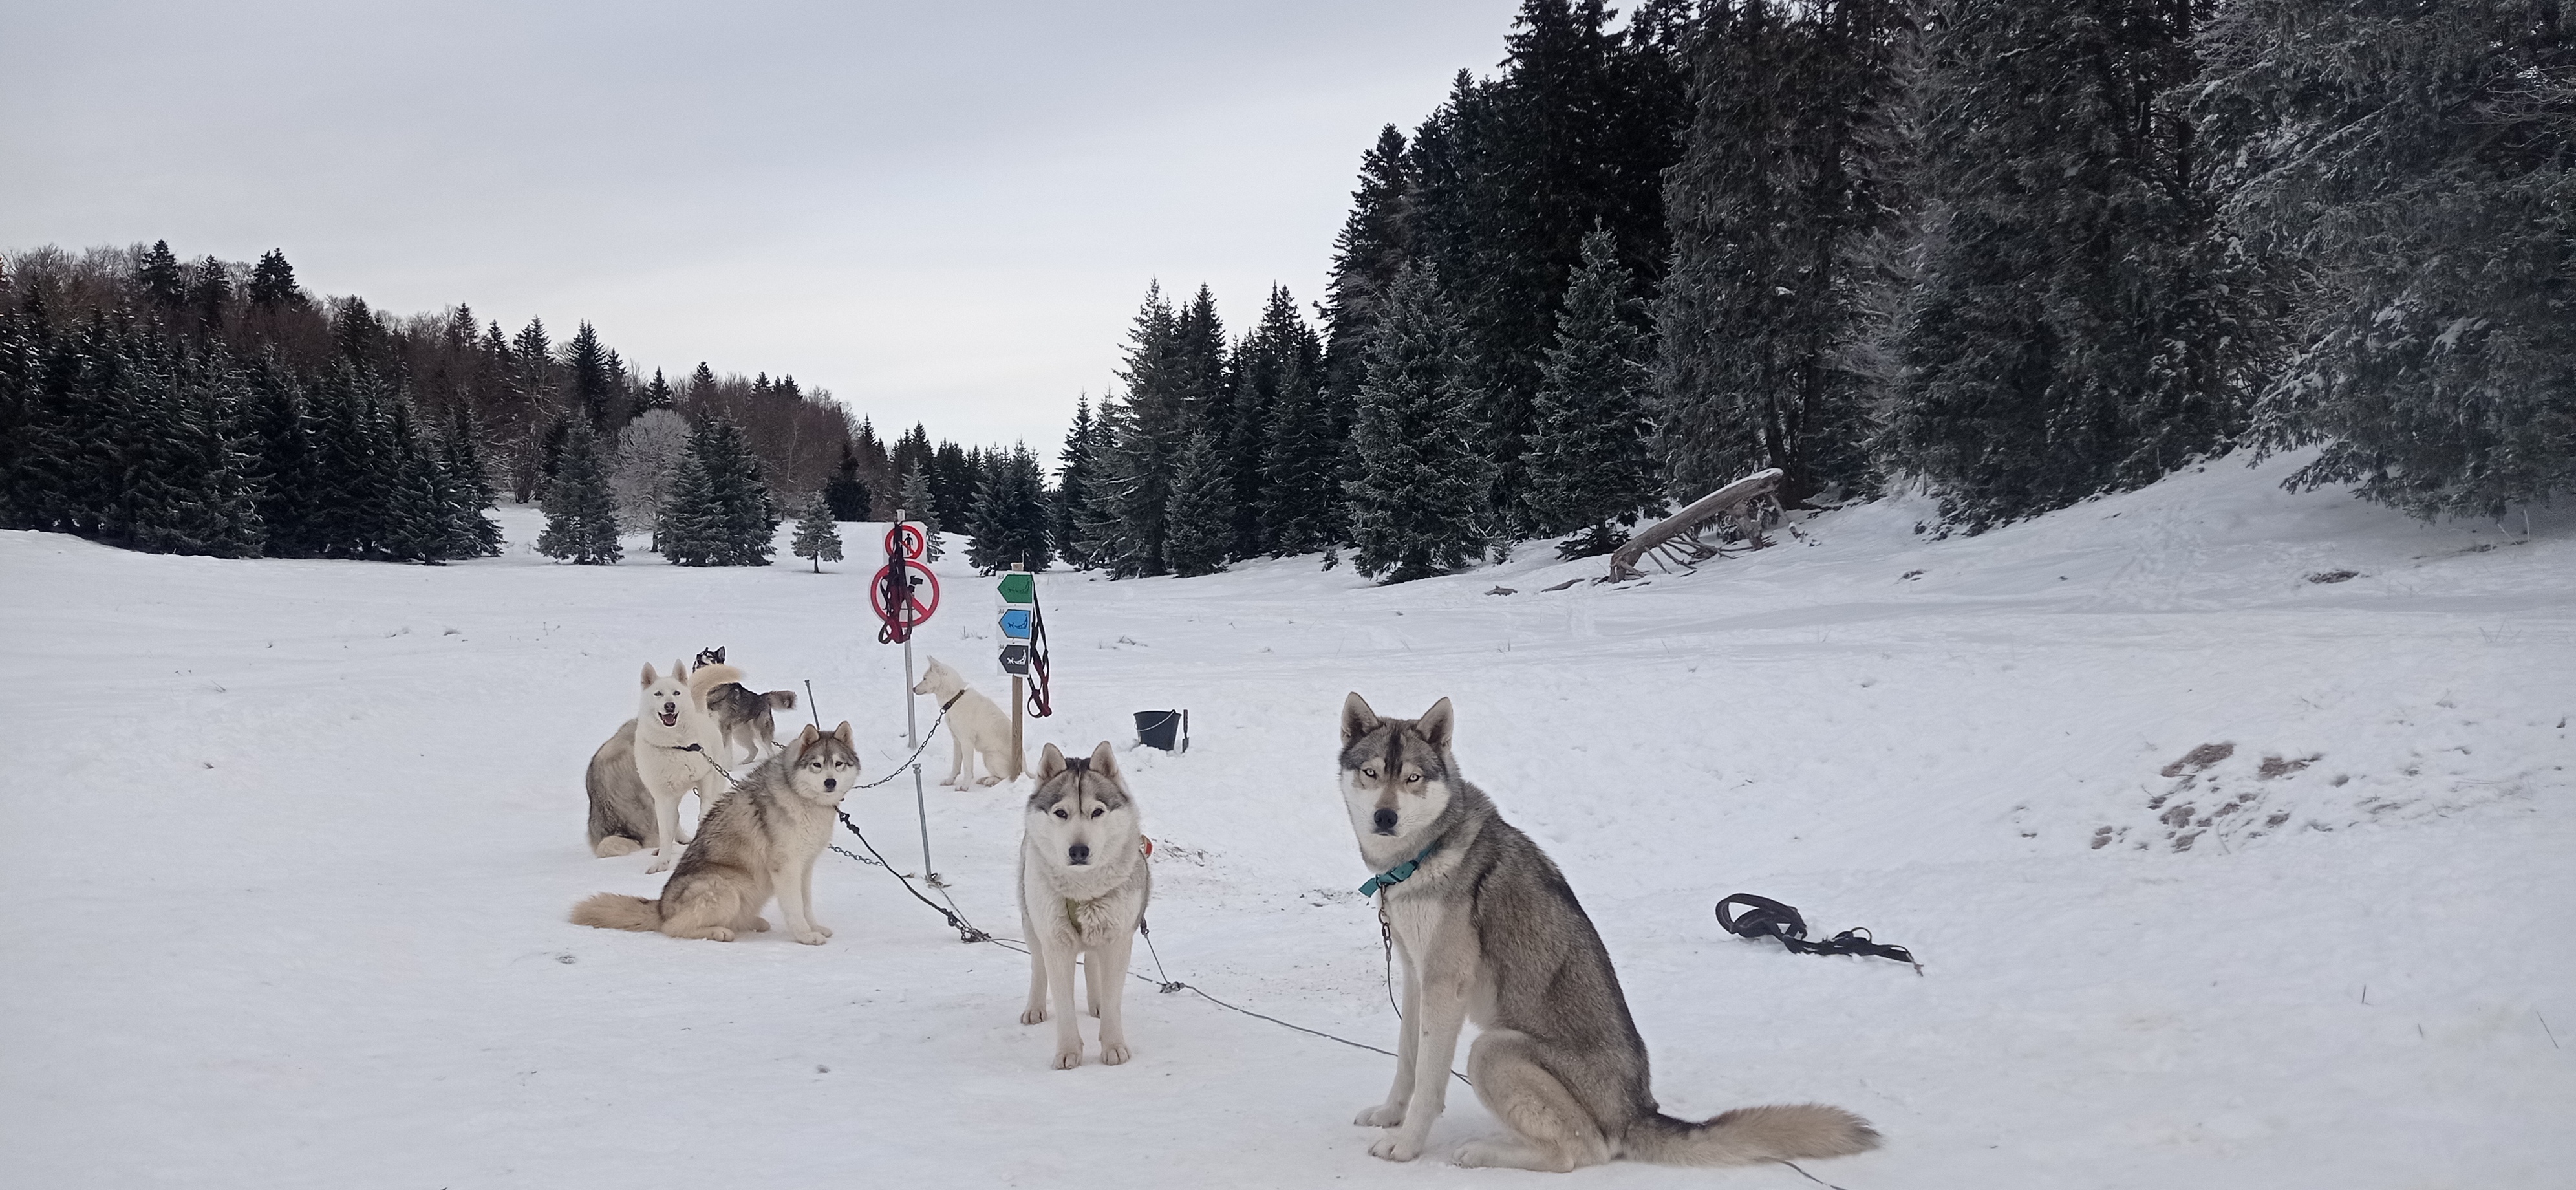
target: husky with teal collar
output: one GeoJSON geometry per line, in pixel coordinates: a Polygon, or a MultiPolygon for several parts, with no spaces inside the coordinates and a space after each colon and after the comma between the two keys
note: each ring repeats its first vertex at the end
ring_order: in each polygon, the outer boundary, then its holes
{"type": "Polygon", "coordinates": [[[1389,1160],[1414,1160],[1444,1105],[1462,1023],[1472,1019],[1481,1029],[1466,1062],[1477,1095],[1508,1132],[1467,1142],[1454,1155],[1458,1164],[1561,1172],[1621,1158],[1676,1165],[1712,1166],[1845,1155],[1875,1147],[1879,1138],[1867,1123],[1840,1108],[1812,1104],[1739,1108],[1698,1123],[1662,1114],[1651,1092],[1648,1059],[1604,945],[1561,873],[1532,840],[1505,821],[1485,794],[1459,776],[1452,748],[1454,712],[1444,697],[1417,720],[1381,718],[1354,692],[1341,710],[1340,786],[1363,859],[1373,874],[1361,891],[1378,896],[1405,978],[1397,1073],[1386,1100],[1359,1113],[1356,1124],[1387,1129],[1370,1153],[1389,1160]]]}
{"type": "Polygon", "coordinates": [[[1031,1026],[1050,1019],[1050,991],[1056,1030],[1055,1069],[1071,1069],[1082,1064],[1082,1044],[1075,1004],[1075,959],[1081,958],[1090,1013],[1099,1019],[1100,1060],[1107,1065],[1123,1064],[1132,1056],[1124,1033],[1123,997],[1134,939],[1150,898],[1151,879],[1137,807],[1105,740],[1086,759],[1067,759],[1052,743],[1045,747],[1037,773],[1038,787],[1026,804],[1020,866],[1022,929],[1032,958],[1029,997],[1020,1021],[1031,1026]]]}

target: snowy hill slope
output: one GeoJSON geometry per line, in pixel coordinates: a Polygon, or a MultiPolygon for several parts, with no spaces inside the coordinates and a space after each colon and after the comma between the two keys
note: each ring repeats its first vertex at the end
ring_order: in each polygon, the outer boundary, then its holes
{"type": "MultiPolygon", "coordinates": [[[[1365,876],[1332,790],[1333,712],[1349,689],[1393,715],[1456,698],[1464,769],[1562,864],[1615,955],[1672,1113],[1808,1098],[1852,1107],[1888,1134],[1885,1151],[1809,1167],[1840,1187],[2552,1186],[2576,1158],[2576,947],[2576,516],[2430,528],[2332,493],[2280,493],[2292,457],[2250,470],[2228,463],[1972,539],[1919,536],[1928,509],[1897,499],[1822,515],[1771,551],[1629,586],[1540,590],[1601,565],[1522,561],[1389,589],[1292,559],[1196,580],[1043,579],[1061,711],[1030,742],[1133,741],[1130,711],[1188,706],[1193,750],[1127,755],[1158,856],[1155,938],[1172,975],[1251,1008],[1383,1046],[1394,1038],[1365,876]],[[1723,936],[1709,904],[1740,889],[1798,904],[1820,934],[1865,924],[1927,964],[1797,956],[1723,936]]],[[[644,856],[594,860],[582,845],[582,763],[631,708],[636,668],[723,643],[760,689],[813,684],[825,721],[854,720],[872,777],[903,756],[900,650],[875,644],[862,593],[875,531],[851,525],[852,563],[745,570],[556,567],[525,552],[537,522],[513,509],[510,556],[448,568],[143,557],[44,534],[0,533],[0,641],[23,677],[0,697],[19,738],[0,840],[0,1157],[14,1186],[798,1186],[840,1181],[1109,1186],[1497,1185],[1528,1176],[1376,1162],[1350,1115],[1382,1096],[1391,1060],[1132,985],[1134,1063],[1051,1072],[1046,1030],[1016,1024],[1025,959],[956,939],[882,873],[827,855],[815,886],[831,945],[689,943],[571,927],[562,914],[591,891],[653,892],[644,856]]],[[[1020,786],[929,795],[935,863],[976,922],[1016,935],[1011,880],[1020,786]]],[[[990,590],[954,556],[923,650],[988,675],[990,590]]],[[[1791,1170],[1689,1171],[1622,1165],[1568,1175],[1586,1186],[1809,1186],[1791,1170]]],[[[920,870],[909,781],[850,803],[896,865],[920,870]]],[[[1433,1153],[1495,1126],[1461,1089],[1433,1153]]]]}

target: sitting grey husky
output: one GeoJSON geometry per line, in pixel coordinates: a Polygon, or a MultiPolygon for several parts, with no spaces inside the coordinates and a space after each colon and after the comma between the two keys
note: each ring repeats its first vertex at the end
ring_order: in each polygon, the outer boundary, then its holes
{"type": "Polygon", "coordinates": [[[656,901],[612,893],[598,893],[575,906],[570,918],[575,924],[638,931],[656,930],[677,938],[732,941],[739,933],[769,929],[757,914],[774,893],[791,934],[797,942],[819,945],[833,933],[812,917],[811,870],[830,839],[838,806],[860,773],[849,724],[845,721],[829,736],[805,726],[798,740],[745,777],[707,813],[656,901]]]}
{"type": "Polygon", "coordinates": [[[1046,1022],[1051,989],[1057,1039],[1054,1068],[1071,1069],[1082,1063],[1082,1042],[1075,1011],[1074,968],[1082,956],[1090,1013],[1098,1018],[1102,1063],[1113,1066],[1130,1060],[1123,1019],[1123,994],[1134,937],[1150,900],[1151,880],[1137,808],[1116,765],[1112,745],[1103,740],[1088,759],[1068,759],[1051,743],[1043,749],[1037,788],[1027,802],[1020,870],[1022,928],[1031,956],[1030,992],[1021,1024],[1046,1022]]]}
{"type": "Polygon", "coordinates": [[[1360,891],[1377,895],[1405,976],[1397,1074],[1385,1102],[1360,1112],[1355,1123],[1392,1129],[1370,1148],[1373,1156],[1400,1161],[1416,1158],[1442,1109],[1462,1020],[1473,1018],[1482,1030],[1468,1056],[1468,1074],[1480,1099],[1510,1131],[1502,1137],[1469,1141],[1456,1152],[1457,1164],[1562,1172],[1623,1157],[1664,1164],[1712,1166],[1854,1154],[1876,1146],[1879,1137],[1867,1123],[1843,1109],[1813,1104],[1740,1108],[1697,1123],[1662,1115],[1651,1092],[1648,1057],[1605,948],[1561,873],[1533,841],[1502,819],[1487,795],[1461,778],[1451,748],[1455,715],[1444,697],[1418,720],[1382,719],[1354,692],[1341,711],[1340,785],[1364,861],[1377,873],[1360,891]]]}

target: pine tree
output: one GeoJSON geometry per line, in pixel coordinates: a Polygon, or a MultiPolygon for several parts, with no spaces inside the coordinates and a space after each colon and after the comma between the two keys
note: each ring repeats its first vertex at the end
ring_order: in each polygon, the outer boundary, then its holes
{"type": "Polygon", "coordinates": [[[313,410],[314,480],[307,527],[309,548],[316,554],[341,558],[365,558],[380,551],[385,537],[385,514],[393,476],[387,432],[380,410],[385,395],[372,374],[341,363],[318,386],[313,410]]]}
{"type": "Polygon", "coordinates": [[[1007,452],[997,449],[988,453],[970,525],[974,537],[967,560],[987,574],[1019,564],[1034,572],[1044,570],[1052,559],[1049,524],[1051,509],[1043,484],[1043,471],[1036,455],[1022,443],[1007,452]]]}
{"type": "Polygon", "coordinates": [[[2159,96],[2196,74],[2189,38],[2194,7],[2135,0],[1959,0],[1931,42],[1924,130],[1933,152],[1917,175],[1920,196],[1940,212],[1896,345],[1902,367],[1883,441],[1894,468],[1928,477],[1943,493],[1944,516],[1973,530],[2151,480],[2227,444],[2240,426],[2248,366],[2244,341],[2228,333],[2236,291],[2210,267],[2216,203],[2191,129],[2159,96]]]}
{"type": "Polygon", "coordinates": [[[1137,480],[1125,469],[1138,453],[1120,446],[1133,432],[1133,418],[1125,402],[1106,396],[1097,410],[1091,429],[1090,469],[1084,481],[1081,501],[1073,507],[1075,550],[1086,568],[1107,569],[1115,579],[1142,572],[1133,561],[1141,549],[1132,536],[1133,526],[1127,514],[1129,496],[1137,480]],[[1128,560],[1128,569],[1121,569],[1122,560],[1128,560]]]}
{"type": "Polygon", "coordinates": [[[1645,396],[1649,375],[1642,360],[1649,348],[1630,321],[1629,278],[1608,232],[1597,230],[1585,239],[1585,265],[1573,277],[1557,327],[1557,344],[1548,352],[1536,401],[1531,463],[1532,504],[1542,533],[1586,532],[1562,546],[1560,556],[1570,558],[1609,551],[1626,539],[1614,526],[1633,524],[1640,513],[1655,503],[1653,475],[1646,452],[1645,396]]]}
{"type": "Polygon", "coordinates": [[[1156,285],[1152,285],[1130,331],[1129,347],[1119,375],[1127,390],[1123,400],[1105,400],[1099,418],[1111,431],[1100,439],[1099,480],[1092,488],[1092,529],[1083,535],[1089,560],[1120,578],[1165,573],[1166,510],[1174,460],[1186,436],[1182,364],[1176,316],[1156,285]]]}
{"type": "Polygon", "coordinates": [[[1363,155],[1358,187],[1352,194],[1352,208],[1334,244],[1324,317],[1328,337],[1323,374],[1313,377],[1321,392],[1349,400],[1354,398],[1364,378],[1366,350],[1378,323],[1378,310],[1384,291],[1414,254],[1413,233],[1417,218],[1408,210],[1409,194],[1417,184],[1406,139],[1395,125],[1384,126],[1375,145],[1363,155]]]}
{"type": "Polygon", "coordinates": [[[2576,272],[2576,18],[2561,5],[2478,0],[2422,5],[2324,3],[2320,0],[2246,0],[2221,7],[2201,35],[2210,63],[2192,97],[2199,124],[2233,188],[2228,224],[2277,265],[2267,280],[2293,302],[2282,325],[2292,355],[2258,399],[2255,437],[2266,451],[2322,442],[2319,456],[2290,479],[2291,487],[2353,482],[2357,495],[2422,516],[2488,516],[2576,491],[2576,272]]]}
{"type": "Polygon", "coordinates": [[[445,561],[453,527],[453,494],[438,458],[416,426],[410,402],[398,398],[391,402],[388,439],[390,472],[384,548],[393,558],[435,564],[445,561]]]}
{"type": "Polygon", "coordinates": [[[642,389],[633,411],[633,416],[638,417],[654,409],[671,409],[675,407],[677,395],[665,380],[662,371],[657,368],[651,381],[642,389]]]}
{"type": "Polygon", "coordinates": [[[1268,454],[1281,400],[1284,378],[1294,375],[1304,384],[1322,368],[1322,346],[1284,287],[1274,285],[1259,322],[1234,354],[1235,395],[1230,427],[1226,437],[1211,435],[1221,455],[1230,484],[1229,498],[1235,509],[1227,554],[1235,558],[1251,558],[1270,552],[1273,546],[1263,514],[1270,483],[1268,454]]]}
{"type": "Polygon", "coordinates": [[[603,347],[593,326],[585,320],[578,323],[575,335],[565,343],[561,351],[561,359],[574,408],[581,411],[596,432],[609,432],[620,380],[611,362],[612,353],[603,347]]]}
{"type": "Polygon", "coordinates": [[[254,267],[247,296],[254,306],[266,311],[299,308],[306,304],[306,300],[296,280],[293,268],[280,250],[273,249],[263,255],[254,267]]]}
{"type": "Polygon", "coordinates": [[[1388,290],[1383,322],[1369,359],[1354,435],[1360,475],[1349,487],[1355,567],[1361,574],[1397,583],[1451,571],[1480,556],[1487,540],[1479,529],[1494,467],[1479,445],[1474,415],[1481,399],[1463,378],[1456,317],[1430,278],[1407,269],[1388,290]]]}
{"type": "Polygon", "coordinates": [[[915,460],[905,477],[899,504],[899,513],[908,520],[920,524],[926,538],[926,561],[937,561],[944,553],[940,538],[942,527],[936,510],[926,463],[915,460]]]}
{"type": "Polygon", "coordinates": [[[1223,571],[1233,531],[1233,504],[1230,480],[1209,432],[1194,434],[1177,457],[1168,514],[1170,536],[1166,551],[1173,572],[1183,578],[1223,571]]]}
{"type": "Polygon", "coordinates": [[[1088,569],[1090,564],[1076,544],[1079,535],[1077,520],[1087,501],[1094,468],[1096,428],[1086,393],[1078,398],[1077,411],[1060,456],[1058,481],[1050,511],[1050,530],[1055,552],[1076,568],[1088,569]]]}
{"type": "Polygon", "coordinates": [[[503,551],[504,535],[499,525],[488,513],[498,500],[479,445],[480,426],[469,408],[461,404],[452,408],[449,426],[443,440],[441,465],[449,502],[445,524],[444,557],[463,558],[499,556],[503,551]]]}
{"type": "Polygon", "coordinates": [[[321,552],[315,535],[316,499],[319,484],[317,448],[300,389],[288,371],[270,359],[255,366],[248,376],[250,391],[248,419],[258,456],[257,470],[266,477],[256,508],[266,531],[266,552],[273,556],[299,557],[321,552]]]}
{"type": "Polygon", "coordinates": [[[1265,451],[1261,511],[1264,533],[1274,556],[1287,557],[1323,548],[1339,538],[1336,519],[1349,444],[1334,432],[1333,422],[1313,373],[1294,357],[1283,362],[1265,451]]]}
{"type": "Polygon", "coordinates": [[[232,285],[227,266],[210,254],[191,268],[188,284],[187,303],[200,333],[212,334],[222,330],[226,313],[233,301],[232,285]]]}
{"type": "Polygon", "coordinates": [[[792,548],[793,555],[813,560],[814,571],[819,574],[821,561],[840,562],[843,558],[843,545],[835,521],[836,513],[824,497],[819,496],[809,503],[797,526],[792,548]]]}
{"type": "Polygon", "coordinates": [[[722,548],[722,512],[715,501],[706,471],[693,450],[684,452],[672,476],[670,489],[661,506],[652,545],[672,565],[707,566],[722,548]]]}
{"type": "Polygon", "coordinates": [[[594,433],[586,421],[576,421],[569,430],[555,477],[547,486],[544,501],[547,523],[534,548],[540,554],[585,565],[615,563],[622,557],[614,500],[608,489],[607,476],[594,433]]]}
{"type": "Polygon", "coordinates": [[[868,520],[873,497],[861,477],[861,465],[850,442],[844,441],[842,451],[842,459],[833,479],[826,486],[823,495],[835,520],[856,522],[868,520]]]}
{"type": "Polygon", "coordinates": [[[1827,490],[1868,494],[1877,481],[1867,453],[1867,407],[1881,395],[1863,355],[1876,326],[1868,246],[1894,228],[1905,208],[1901,176],[1910,147],[1894,132],[1907,78],[1901,69],[1915,38],[1903,0],[1836,0],[1812,5],[1750,0],[1707,8],[1690,53],[1696,106],[1680,161],[1667,175],[1664,196],[1674,255],[1659,301],[1662,459],[1676,494],[1690,499],[1763,467],[1784,470],[1783,493],[1795,503],[1827,490]]]}
{"type": "Polygon", "coordinates": [[[184,305],[186,297],[186,280],[181,265],[163,239],[137,254],[134,285],[144,299],[153,306],[163,310],[178,310],[184,305]]]}

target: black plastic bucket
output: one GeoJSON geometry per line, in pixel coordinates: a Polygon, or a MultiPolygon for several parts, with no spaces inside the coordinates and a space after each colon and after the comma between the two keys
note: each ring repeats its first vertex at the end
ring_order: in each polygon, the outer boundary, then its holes
{"type": "Polygon", "coordinates": [[[1170,752],[1175,750],[1187,752],[1186,710],[1136,711],[1134,717],[1139,740],[1143,745],[1170,752]]]}

